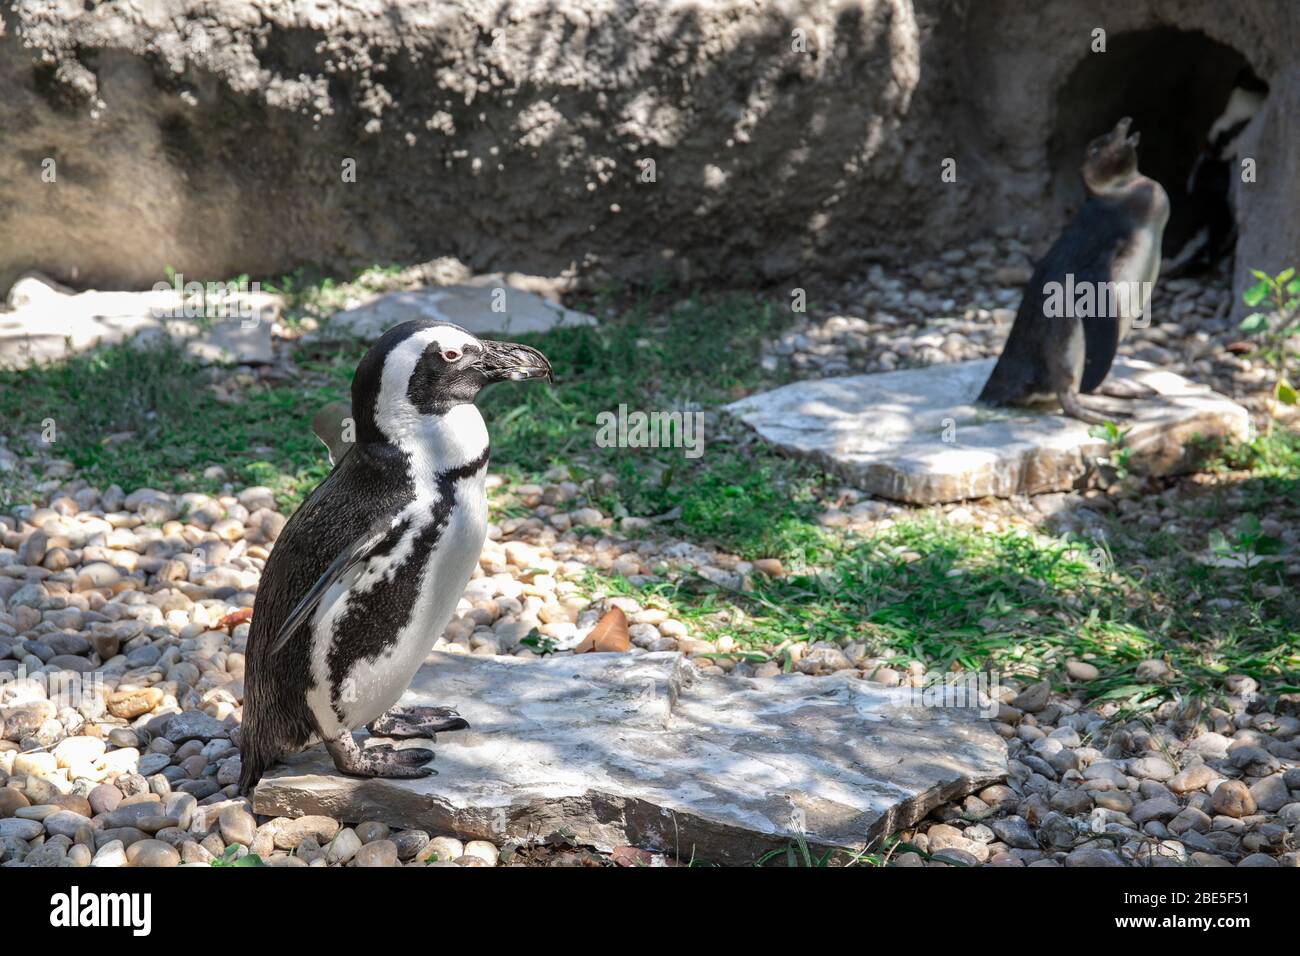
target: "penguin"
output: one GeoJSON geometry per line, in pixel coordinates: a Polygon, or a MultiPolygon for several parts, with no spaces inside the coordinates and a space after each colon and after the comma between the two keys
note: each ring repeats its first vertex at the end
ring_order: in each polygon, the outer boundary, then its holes
{"type": "MultiPolygon", "coordinates": [[[[1097,391],[1109,372],[1120,342],[1148,306],[1151,288],[1159,272],[1162,234],[1169,215],[1169,201],[1161,185],[1139,173],[1137,163],[1138,132],[1129,133],[1131,118],[1125,117],[1109,132],[1090,141],[1081,170],[1088,198],[1036,267],[1022,297],[1010,334],[978,401],[995,406],[1024,404],[1056,399],[1067,416],[1095,425],[1108,420],[1079,402],[1079,394],[1097,391]]],[[[1102,392],[1123,397],[1136,397],[1150,391],[1113,385],[1102,392]]]]}
{"type": "Polygon", "coordinates": [[[1236,243],[1236,224],[1233,209],[1234,182],[1233,168],[1237,160],[1240,137],[1251,120],[1263,105],[1269,87],[1246,68],[1238,74],[1224,110],[1211,126],[1189,174],[1184,199],[1175,219],[1185,223],[1176,235],[1188,237],[1172,249],[1161,270],[1162,277],[1194,276],[1209,271],[1236,243]]]}
{"type": "Polygon", "coordinates": [[[432,738],[436,732],[467,727],[463,718],[448,708],[394,708],[445,627],[479,559],[487,528],[485,481],[489,450],[488,432],[474,399],[485,385],[508,380],[555,379],[546,356],[529,346],[481,339],[452,324],[420,320],[403,323],[386,332],[359,362],[350,387],[356,439],[285,525],[266,563],[254,605],[246,651],[245,698],[241,731],[241,792],[248,792],[276,759],[321,741],[341,773],[365,777],[417,778],[431,774],[432,750],[358,746],[352,732],[366,725],[375,736],[432,738]]]}

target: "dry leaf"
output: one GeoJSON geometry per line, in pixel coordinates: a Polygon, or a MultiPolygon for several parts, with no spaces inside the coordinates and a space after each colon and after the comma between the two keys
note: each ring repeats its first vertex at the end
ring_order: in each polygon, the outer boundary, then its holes
{"type": "Polygon", "coordinates": [[[239,624],[250,620],[252,615],[252,608],[241,608],[224,616],[217,622],[216,627],[218,629],[230,630],[239,624]]]}
{"type": "Polygon", "coordinates": [[[627,619],[623,611],[616,606],[610,608],[599,620],[585,639],[574,649],[574,653],[602,652],[627,652],[630,647],[630,637],[627,619]]]}
{"type": "Polygon", "coordinates": [[[653,862],[653,854],[649,851],[629,846],[620,846],[614,848],[611,854],[611,858],[617,865],[625,867],[650,867],[653,862]]]}

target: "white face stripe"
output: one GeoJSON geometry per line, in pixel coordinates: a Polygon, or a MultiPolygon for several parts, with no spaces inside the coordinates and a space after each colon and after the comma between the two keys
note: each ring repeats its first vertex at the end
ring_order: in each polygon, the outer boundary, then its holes
{"type": "Polygon", "coordinates": [[[429,346],[436,342],[440,348],[455,348],[463,352],[468,346],[483,347],[477,338],[453,326],[437,325],[415,332],[390,351],[385,360],[375,411],[375,423],[385,437],[408,455],[417,498],[422,497],[422,489],[432,489],[437,472],[456,468],[475,460],[488,449],[488,438],[485,425],[477,407],[472,404],[455,405],[444,415],[421,414],[408,397],[410,379],[419,360],[429,346]]]}
{"type": "Polygon", "coordinates": [[[1238,123],[1251,119],[1260,108],[1264,100],[1263,94],[1239,88],[1233,88],[1223,114],[1213,123],[1207,136],[1207,140],[1212,143],[1223,133],[1238,123]]]}
{"type": "Polygon", "coordinates": [[[471,345],[481,348],[481,344],[477,338],[455,327],[440,325],[420,330],[407,338],[389,352],[384,363],[375,411],[376,424],[389,440],[399,444],[420,429],[428,417],[423,415],[412,405],[407,395],[411,375],[428,346],[435,342],[443,349],[453,348],[462,353],[471,345]]]}

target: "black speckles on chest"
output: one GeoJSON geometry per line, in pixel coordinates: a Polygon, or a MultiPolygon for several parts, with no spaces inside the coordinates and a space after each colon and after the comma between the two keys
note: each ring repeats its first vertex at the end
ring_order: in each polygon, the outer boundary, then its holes
{"type": "Polygon", "coordinates": [[[486,467],[488,455],[486,449],[480,457],[459,468],[438,474],[437,493],[429,520],[419,524],[406,519],[396,526],[380,547],[382,551],[370,560],[381,560],[397,551],[404,540],[413,536],[403,562],[370,589],[349,595],[346,611],[335,621],[333,642],[328,652],[327,660],[332,706],[342,720],[340,693],[346,680],[357,662],[377,659],[397,643],[399,634],[409,623],[419,601],[426,565],[451,520],[455,508],[465,505],[456,498],[456,488],[459,481],[477,474],[486,467]]]}

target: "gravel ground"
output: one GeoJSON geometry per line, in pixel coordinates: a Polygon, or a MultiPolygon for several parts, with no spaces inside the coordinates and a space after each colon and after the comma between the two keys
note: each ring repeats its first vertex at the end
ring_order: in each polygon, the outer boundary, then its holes
{"type": "MultiPolygon", "coordinates": [[[[391,831],[381,822],[257,817],[235,788],[247,618],[264,560],[285,523],[268,488],[230,488],[221,496],[88,487],[65,461],[44,461],[34,488],[42,506],[18,508],[0,522],[0,865],[157,866],[228,864],[249,853],[280,866],[506,865],[669,865],[674,861],[626,847],[609,858],[577,848],[519,848],[414,831],[391,831]],[[46,689],[56,674],[103,678],[102,689],[62,707],[46,689]]],[[[1300,866],[1300,727],[1295,700],[1284,696],[1276,711],[1261,710],[1250,677],[1226,678],[1227,706],[1190,717],[1172,702],[1141,719],[1117,720],[1118,707],[1051,691],[1048,684],[1004,684],[996,729],[1009,742],[1009,781],[940,808],[890,852],[890,865],[1102,865],[1300,866]]],[[[588,591],[583,584],[592,568],[644,582],[693,572],[724,586],[743,588],[751,576],[784,574],[778,560],[750,562],[660,534],[647,519],[609,519],[588,501],[608,475],[580,484],[551,473],[543,484],[491,489],[494,502],[519,515],[493,525],[478,569],[438,649],[453,653],[534,655],[537,639],[568,654],[612,604],[627,613],[633,652],[679,649],[690,656],[732,650],[727,638],[713,644],[665,609],[588,591]]],[[[895,276],[874,268],[864,283],[845,288],[770,347],[765,362],[811,376],[953,361],[996,354],[1029,267],[1025,245],[1004,236],[895,276]]],[[[1264,373],[1234,354],[1222,280],[1158,286],[1155,321],[1123,349],[1237,394],[1258,394],[1264,373]]],[[[1030,527],[1069,504],[1114,507],[1090,491],[1090,503],[1067,494],[934,508],[953,522],[991,528],[1030,527]]],[[[920,682],[920,673],[884,667],[859,645],[785,643],[765,650],[788,653],[799,671],[814,675],[854,667],[866,678],[894,685],[920,682]]],[[[824,525],[865,530],[887,527],[903,508],[844,489],[822,517],[824,525]]],[[[696,658],[701,670],[779,679],[779,665],[696,658]]],[[[1097,671],[1085,661],[1070,661],[1071,686],[1084,688],[1097,671]]],[[[8,468],[31,467],[0,449],[8,468]]],[[[1144,662],[1152,676],[1167,664],[1144,662]]]]}
{"type": "MultiPolygon", "coordinates": [[[[208,862],[231,846],[246,847],[273,865],[422,865],[432,857],[461,865],[496,865],[499,848],[420,832],[391,833],[377,821],[257,819],[235,789],[240,757],[231,739],[239,723],[247,610],[267,551],[284,522],[264,488],[221,497],[90,489],[73,479],[51,494],[48,505],[5,519],[0,561],[0,671],[101,673],[106,693],[59,709],[39,681],[9,681],[0,691],[5,740],[0,741],[0,859],[7,865],[171,865],[208,862]]],[[[1231,709],[1211,711],[1192,725],[1169,703],[1148,719],[1115,723],[1116,706],[1085,707],[1078,698],[1050,694],[1048,684],[1005,688],[996,727],[1011,747],[1011,779],[941,810],[904,841],[935,858],[928,864],[1099,865],[1182,863],[1261,866],[1296,865],[1300,835],[1300,718],[1251,708],[1253,680],[1228,678],[1231,709]]],[[[518,489],[533,513],[494,526],[479,568],[439,648],[450,653],[534,655],[520,640],[535,628],[562,653],[576,645],[611,603],[628,613],[633,651],[679,649],[690,655],[729,649],[701,639],[662,609],[585,593],[579,582],[591,566],[634,577],[697,572],[742,586],[755,566],[675,540],[629,541],[568,482],[518,489]]],[[[880,667],[857,646],[793,644],[798,669],[812,675],[857,666],[865,678],[898,685],[920,676],[880,667]]],[[[700,661],[703,670],[778,678],[778,665],[700,661]]],[[[1084,661],[1067,664],[1072,679],[1083,684],[1096,672],[1084,661]]],[[[920,865],[924,858],[909,850],[891,858],[896,865],[920,865]]]]}
{"type": "MultiPolygon", "coordinates": [[[[874,265],[862,281],[812,294],[806,318],[769,345],[762,363],[773,371],[785,363],[802,378],[884,371],[997,356],[1007,336],[1025,284],[1033,274],[1026,244],[1011,237],[947,251],[940,259],[917,262],[906,270],[894,271],[874,265]]],[[[1249,350],[1231,317],[1231,279],[1225,262],[1212,275],[1156,282],[1146,328],[1134,328],[1119,350],[1120,355],[1150,362],[1209,385],[1259,411],[1272,375],[1264,365],[1238,354],[1249,350]]]]}
{"type": "MultiPolygon", "coordinates": [[[[285,523],[266,487],[226,496],[87,488],[83,481],[53,479],[47,505],[0,518],[4,546],[0,550],[0,670],[11,674],[0,690],[3,739],[0,743],[0,860],[6,864],[165,865],[208,861],[236,843],[277,865],[393,865],[402,860],[424,865],[430,853],[462,865],[496,865],[497,848],[412,832],[392,834],[375,821],[340,830],[339,821],[254,820],[248,801],[235,793],[240,758],[233,742],[240,716],[247,613],[269,548],[285,523]],[[102,675],[104,692],[62,708],[50,700],[46,680],[14,680],[20,673],[102,675]]],[[[535,655],[522,640],[535,630],[559,653],[570,652],[611,605],[626,612],[634,650],[681,650],[689,654],[731,649],[693,637],[688,626],[661,608],[643,607],[629,598],[586,595],[578,583],[592,567],[636,580],[694,570],[715,581],[739,586],[755,565],[678,541],[628,541],[610,519],[584,503],[584,488],[571,482],[516,487],[508,502],[531,508],[531,515],[492,525],[480,566],[437,649],[450,653],[535,655]]],[[[779,666],[699,660],[704,672],[776,674],[779,666]]],[[[623,531],[640,529],[636,519],[623,519],[623,531]]],[[[69,470],[55,461],[45,474],[69,470]]]]}

